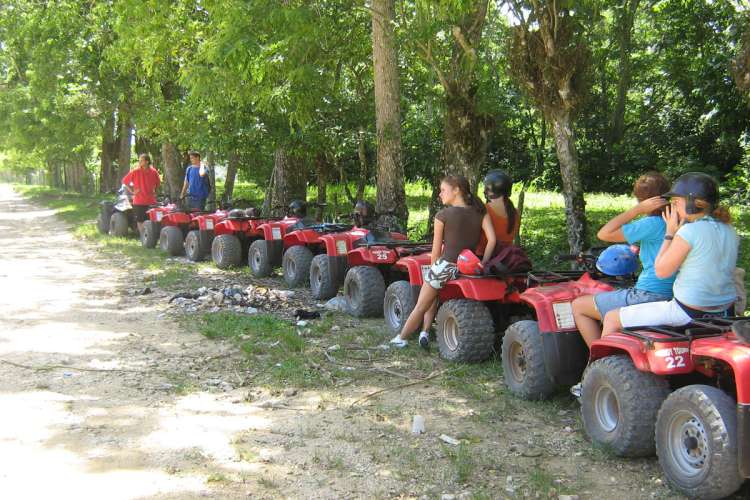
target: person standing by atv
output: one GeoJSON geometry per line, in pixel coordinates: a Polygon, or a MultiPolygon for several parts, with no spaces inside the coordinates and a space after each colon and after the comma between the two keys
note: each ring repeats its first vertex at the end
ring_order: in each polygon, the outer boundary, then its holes
{"type": "MultiPolygon", "coordinates": [[[[575,323],[587,345],[600,338],[602,332],[600,322],[609,311],[631,305],[650,302],[667,301],[671,299],[674,276],[660,278],[655,274],[654,262],[664,239],[666,225],[662,217],[663,209],[669,203],[662,197],[669,189],[669,182],[660,172],[652,171],[640,176],[634,183],[633,194],[638,201],[637,205],[611,219],[599,231],[597,236],[601,241],[638,245],[642,271],[634,287],[579,297],[573,301],[572,306],[575,323]]],[[[607,269],[601,268],[605,273],[615,275],[620,273],[615,272],[607,273],[607,269]]],[[[617,267],[618,262],[611,262],[612,267],[617,267]]]]}
{"type": "MultiPolygon", "coordinates": [[[[520,220],[516,209],[510,199],[513,185],[513,180],[507,173],[499,169],[493,169],[488,172],[484,179],[484,194],[486,201],[486,210],[491,219],[495,234],[497,244],[494,254],[502,245],[512,245],[520,227],[520,220]]],[[[479,254],[483,254],[487,243],[486,238],[482,235],[477,249],[479,254]]]]}
{"type": "Polygon", "coordinates": [[[492,222],[483,205],[471,191],[467,179],[460,175],[448,175],[441,182],[439,195],[442,203],[447,207],[436,214],[434,222],[434,234],[430,261],[431,265],[423,284],[416,305],[406,321],[400,334],[391,339],[390,343],[397,347],[406,347],[408,337],[422,322],[422,329],[419,336],[419,344],[426,349],[429,343],[429,330],[436,315],[438,303],[438,291],[449,281],[456,278],[458,274],[457,262],[458,256],[465,249],[476,249],[482,231],[487,239],[486,251],[482,263],[486,263],[492,254],[495,246],[495,233],[492,222]]]}
{"type": "Polygon", "coordinates": [[[207,167],[201,164],[201,157],[199,153],[195,151],[189,152],[190,164],[186,167],[186,171],[181,196],[183,199],[187,194],[187,201],[189,209],[203,211],[205,210],[206,200],[210,193],[210,183],[207,167]]]}
{"type": "Polygon", "coordinates": [[[132,170],[122,179],[122,183],[128,191],[133,197],[133,212],[137,225],[139,233],[141,233],[146,219],[146,212],[150,205],[156,205],[156,191],[160,185],[161,181],[158,171],[151,164],[151,157],[147,154],[140,154],[137,167],[132,170]]]}
{"type": "Polygon", "coordinates": [[[736,231],[730,224],[731,220],[728,210],[718,205],[719,199],[717,182],[710,176],[703,173],[690,172],[680,176],[665,196],[671,198],[671,205],[666,208],[663,218],[666,224],[666,233],[654,264],[656,277],[665,278],[677,273],[673,288],[674,296],[672,300],[633,305],[611,311],[605,315],[603,335],[611,334],[622,328],[663,325],[676,326],[686,325],[696,318],[732,316],[734,312],[734,304],[738,298],[733,277],[738,255],[739,239],[736,231]]]}

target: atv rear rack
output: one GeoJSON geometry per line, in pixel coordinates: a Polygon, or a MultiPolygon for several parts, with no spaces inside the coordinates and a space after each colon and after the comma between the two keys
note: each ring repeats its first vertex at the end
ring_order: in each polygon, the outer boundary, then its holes
{"type": "Polygon", "coordinates": [[[725,318],[718,317],[714,318],[703,318],[695,319],[688,324],[682,327],[660,326],[656,326],[629,328],[621,328],[619,331],[624,334],[638,338],[651,344],[656,343],[664,343],[680,341],[691,341],[696,339],[720,336],[731,331],[731,327],[734,322],[747,320],[747,317],[731,317],[725,318]]]}

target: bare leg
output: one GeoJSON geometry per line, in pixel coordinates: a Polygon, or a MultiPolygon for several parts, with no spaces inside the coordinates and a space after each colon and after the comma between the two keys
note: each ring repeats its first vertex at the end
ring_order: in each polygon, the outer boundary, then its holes
{"type": "Polygon", "coordinates": [[[137,226],[139,234],[139,235],[142,234],[143,230],[143,227],[144,223],[142,222],[137,222],[137,226]]]}
{"type": "Polygon", "coordinates": [[[593,341],[601,337],[601,329],[600,324],[601,316],[599,312],[596,308],[593,295],[587,295],[579,297],[573,301],[572,306],[575,323],[587,345],[590,346],[593,341]]]}
{"type": "Polygon", "coordinates": [[[425,314],[422,327],[422,331],[428,332],[434,321],[437,312],[438,306],[438,301],[436,297],[432,305],[425,314]]]}
{"type": "Polygon", "coordinates": [[[401,339],[405,339],[419,327],[420,323],[424,320],[424,316],[436,301],[438,292],[428,284],[424,283],[422,287],[416,304],[414,309],[409,316],[399,336],[401,339]]]}
{"type": "Polygon", "coordinates": [[[604,321],[604,325],[602,335],[603,337],[619,331],[622,327],[620,316],[620,309],[616,309],[611,311],[606,314],[604,321]]]}

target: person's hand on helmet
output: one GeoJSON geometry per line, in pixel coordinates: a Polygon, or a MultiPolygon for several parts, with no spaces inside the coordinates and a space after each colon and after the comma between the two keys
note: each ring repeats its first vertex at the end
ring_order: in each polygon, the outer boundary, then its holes
{"type": "Polygon", "coordinates": [[[636,207],[637,211],[641,214],[650,214],[659,209],[669,204],[669,201],[665,198],[661,196],[653,196],[655,197],[648,198],[640,202],[636,207]]]}

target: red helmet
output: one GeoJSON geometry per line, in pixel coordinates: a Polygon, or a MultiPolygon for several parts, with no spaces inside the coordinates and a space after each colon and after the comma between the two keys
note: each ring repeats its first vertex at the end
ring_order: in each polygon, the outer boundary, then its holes
{"type": "Polygon", "coordinates": [[[468,249],[464,249],[459,255],[457,261],[457,266],[460,273],[467,275],[482,275],[483,267],[479,258],[475,253],[468,249]]]}

